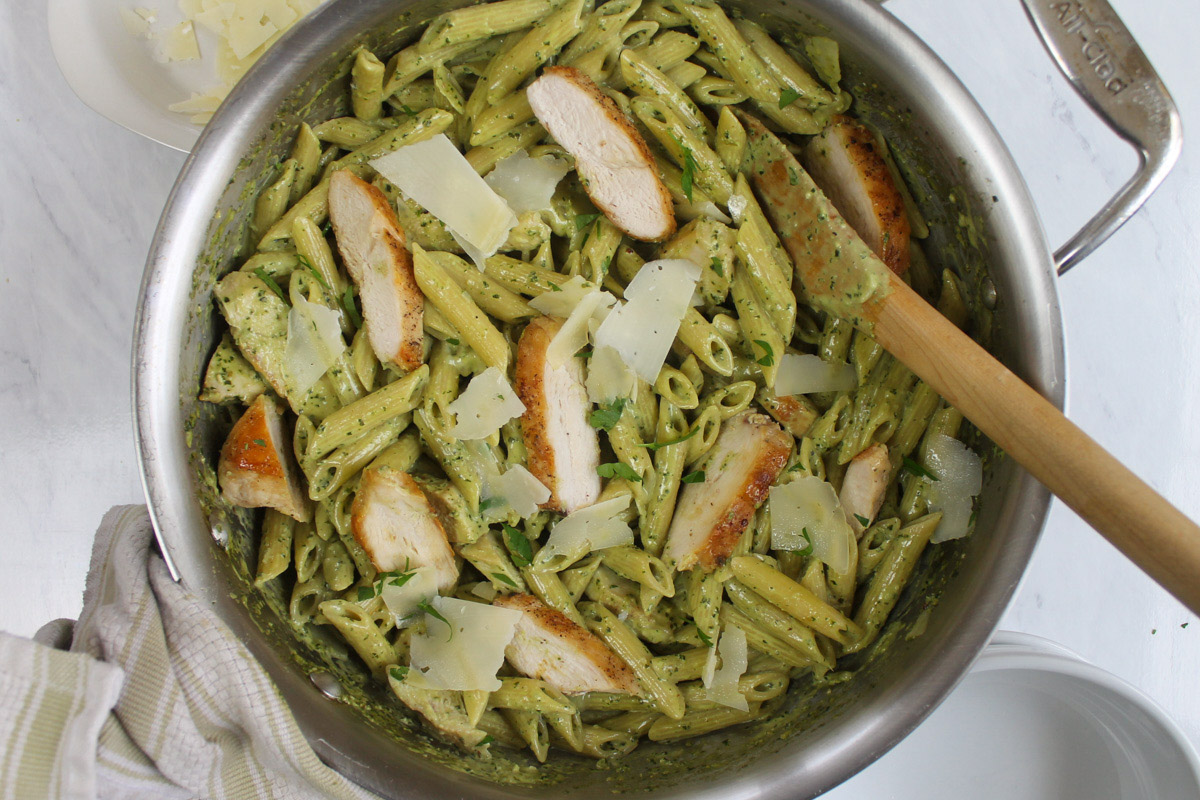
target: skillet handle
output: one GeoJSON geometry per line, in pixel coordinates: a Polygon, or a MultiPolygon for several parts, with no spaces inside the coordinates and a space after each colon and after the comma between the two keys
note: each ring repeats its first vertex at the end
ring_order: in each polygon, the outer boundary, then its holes
{"type": "Polygon", "coordinates": [[[1021,0],[1037,34],[1059,68],[1078,93],[1114,132],[1137,148],[1140,165],[1132,178],[1065,244],[1053,255],[1060,276],[1096,249],[1141,207],[1174,166],[1182,146],[1182,130],[1179,112],[1157,73],[1107,0],[1021,0]]]}

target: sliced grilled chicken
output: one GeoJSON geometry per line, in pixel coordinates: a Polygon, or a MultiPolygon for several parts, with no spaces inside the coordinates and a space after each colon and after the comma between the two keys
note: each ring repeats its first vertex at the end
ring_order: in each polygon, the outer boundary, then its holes
{"type": "Polygon", "coordinates": [[[289,323],[289,305],[255,274],[234,270],[217,283],[214,290],[221,312],[229,325],[232,338],[237,348],[251,365],[280,397],[286,399],[293,410],[319,421],[336,408],[333,388],[327,376],[323,376],[304,393],[289,379],[286,354],[289,323]]]}
{"type": "Polygon", "coordinates": [[[727,420],[712,448],[696,468],[705,474],[704,482],[687,484],[681,492],[665,546],[664,560],[673,560],[679,570],[689,570],[698,565],[708,572],[722,565],[729,557],[757,508],[765,499],[771,486],[782,470],[793,445],[793,437],[766,415],[745,411],[727,420]]]}
{"type": "Polygon", "coordinates": [[[372,347],[379,358],[407,371],[415,369],[422,363],[424,297],[415,280],[411,256],[405,247],[405,236],[385,195],[378,189],[347,170],[339,170],[332,175],[329,191],[329,211],[337,243],[346,268],[359,290],[364,321],[372,347]]]}
{"type": "Polygon", "coordinates": [[[611,99],[589,78],[577,69],[569,67],[550,67],[526,89],[526,95],[539,122],[576,160],[576,169],[590,198],[615,226],[633,238],[645,241],[661,241],[672,234],[676,226],[671,196],[659,177],[649,150],[643,138],[611,99]]]}
{"type": "Polygon", "coordinates": [[[860,536],[877,514],[884,500],[891,469],[887,447],[882,444],[874,444],[853,458],[846,469],[839,498],[848,520],[856,535],[860,536]],[[867,519],[867,524],[862,523],[861,519],[867,519]]]}
{"type": "Polygon", "coordinates": [[[847,117],[839,116],[822,133],[810,139],[804,154],[805,166],[813,179],[851,226],[895,274],[903,275],[909,267],[910,225],[901,196],[883,159],[876,149],[874,137],[868,129],[847,117]]]}
{"type": "Polygon", "coordinates": [[[284,432],[280,415],[275,403],[264,394],[257,397],[232,428],[222,448],[218,465],[218,478],[224,496],[229,502],[242,507],[271,507],[300,521],[308,521],[311,517],[311,511],[302,488],[298,469],[290,455],[290,437],[284,432]]]}
{"type": "Polygon", "coordinates": [[[514,637],[505,650],[506,657],[513,667],[526,676],[540,679],[566,694],[576,694],[595,691],[639,695],[640,687],[632,669],[597,637],[556,610],[528,594],[514,594],[496,598],[494,605],[522,611],[514,637]]]}
{"type": "Polygon", "coordinates": [[[435,572],[439,591],[446,591],[452,588],[458,578],[458,568],[445,531],[433,506],[417,482],[407,473],[384,466],[363,469],[360,487],[351,506],[352,529],[356,540],[364,549],[377,570],[383,572],[416,567],[431,567],[435,572]]]}
{"type": "Polygon", "coordinates": [[[803,395],[789,395],[779,396],[766,387],[760,387],[756,395],[756,401],[777,421],[794,436],[799,438],[805,435],[819,415],[819,411],[809,399],[803,395]]]}
{"type": "Polygon", "coordinates": [[[565,365],[551,366],[547,357],[547,348],[562,324],[548,315],[533,319],[519,339],[515,372],[515,390],[526,409],[521,419],[530,472],[551,491],[550,498],[540,507],[566,514],[595,503],[601,491],[601,482],[596,470],[599,463],[599,443],[597,431],[588,423],[590,404],[585,386],[582,359],[573,358],[565,365]]]}
{"type": "Polygon", "coordinates": [[[456,691],[423,689],[411,686],[405,681],[389,676],[389,684],[395,694],[403,703],[426,719],[428,723],[455,743],[469,750],[476,749],[487,737],[487,733],[472,725],[461,698],[462,694],[456,691]]]}

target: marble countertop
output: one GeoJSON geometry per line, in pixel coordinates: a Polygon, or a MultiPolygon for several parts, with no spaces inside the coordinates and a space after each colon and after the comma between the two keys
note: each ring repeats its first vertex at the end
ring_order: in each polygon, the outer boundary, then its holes
{"type": "MultiPolygon", "coordinates": [[[[93,531],[108,506],[142,501],[130,409],[130,345],[140,276],[155,224],[184,157],[95,115],[74,96],[56,67],[49,48],[44,4],[36,2],[0,2],[0,251],[0,482],[8,487],[0,575],[0,630],[29,636],[48,619],[78,615],[93,531]]],[[[1200,275],[1199,149],[1192,140],[1163,186],[1132,221],[1060,283],[1067,343],[1069,416],[1194,520],[1200,517],[1200,275]]],[[[1031,189],[1052,245],[1064,242],[1132,174],[1137,156],[1093,116],[1052,66],[1015,0],[964,3],[953,0],[894,0],[887,6],[930,44],[970,88],[1006,139],[1031,189]]],[[[1200,747],[1200,626],[1189,612],[1125,560],[1066,507],[1055,500],[1039,547],[1001,627],[1045,636],[1136,685],[1164,707],[1200,747]]],[[[1200,7],[1166,0],[1111,0],[1173,93],[1184,117],[1185,135],[1200,132],[1200,81],[1193,33],[1200,28],[1200,7]]]]}

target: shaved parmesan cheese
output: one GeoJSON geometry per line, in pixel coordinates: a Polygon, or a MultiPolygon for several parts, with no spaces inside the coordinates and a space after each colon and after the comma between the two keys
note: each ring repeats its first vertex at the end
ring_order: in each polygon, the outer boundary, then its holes
{"type": "Polygon", "coordinates": [[[548,501],[552,492],[524,467],[520,465],[514,465],[502,474],[490,467],[490,462],[485,462],[486,485],[482,493],[483,500],[488,501],[487,506],[482,512],[485,519],[492,521],[506,519],[510,513],[515,513],[522,518],[528,518],[537,512],[541,504],[548,501]]]}
{"type": "Polygon", "coordinates": [[[633,543],[633,534],[628,524],[618,516],[628,508],[630,499],[627,495],[604,501],[578,510],[570,514],[554,525],[545,545],[534,558],[538,564],[556,570],[562,569],[592,551],[633,543]]]}
{"type": "Polygon", "coordinates": [[[203,3],[203,9],[193,13],[189,16],[193,21],[201,25],[220,37],[224,38],[227,32],[227,26],[236,9],[235,2],[226,2],[224,3],[203,3]]]}
{"type": "Polygon", "coordinates": [[[124,26],[128,34],[135,37],[142,37],[147,38],[151,35],[150,22],[144,15],[137,13],[133,10],[121,5],[118,9],[124,26]]]}
{"type": "Polygon", "coordinates": [[[497,597],[498,593],[495,587],[489,581],[480,581],[471,588],[471,594],[480,598],[489,603],[497,597]]]}
{"type": "Polygon", "coordinates": [[[442,133],[430,139],[403,147],[370,162],[371,166],[404,194],[443,222],[476,263],[482,269],[484,259],[496,253],[518,221],[511,208],[478,174],[454,144],[442,133]]]}
{"type": "Polygon", "coordinates": [[[166,31],[162,36],[162,51],[167,61],[173,62],[197,60],[201,57],[192,22],[184,21],[166,31]]]}
{"type": "Polygon", "coordinates": [[[504,660],[504,650],[512,639],[521,615],[520,611],[446,597],[435,597],[431,605],[448,621],[449,625],[430,614],[425,617],[427,628],[426,633],[413,636],[411,642],[411,667],[407,680],[419,688],[471,691],[495,691],[502,686],[496,674],[504,660]]]}
{"type": "Polygon", "coordinates": [[[748,647],[746,635],[740,628],[731,626],[723,631],[717,648],[722,664],[713,674],[710,684],[705,687],[706,698],[715,703],[743,711],[750,710],[745,696],[739,691],[739,680],[748,667],[748,647]]]}
{"type": "Polygon", "coordinates": [[[982,490],[982,463],[980,457],[958,440],[942,434],[932,440],[926,454],[925,466],[939,480],[931,482],[930,499],[931,510],[943,512],[943,517],[930,541],[936,543],[964,537],[969,533],[974,498],[982,490]]]}
{"type": "Polygon", "coordinates": [[[702,685],[707,689],[711,687],[718,665],[717,644],[709,645],[709,651],[701,674],[702,685]]]}
{"type": "Polygon", "coordinates": [[[743,215],[748,205],[748,201],[740,195],[734,194],[728,199],[727,208],[734,224],[740,226],[743,221],[743,215]]]}
{"type": "Polygon", "coordinates": [[[189,99],[168,105],[168,110],[175,112],[195,114],[215,112],[222,100],[221,96],[214,94],[192,94],[189,99]]]}
{"type": "Polygon", "coordinates": [[[262,0],[262,15],[279,29],[283,30],[292,25],[299,18],[299,13],[284,0],[262,0]]]}
{"type": "Polygon", "coordinates": [[[569,161],[549,155],[533,158],[524,150],[517,150],[514,154],[501,160],[485,178],[485,182],[500,196],[504,199],[515,214],[520,215],[529,211],[539,211],[549,208],[552,196],[558,184],[571,168],[569,161]]]}
{"type": "Polygon", "coordinates": [[[270,39],[280,29],[264,17],[261,0],[243,0],[230,17],[225,32],[225,38],[237,59],[243,59],[270,39]]]}
{"type": "Polygon", "coordinates": [[[635,391],[637,377],[621,358],[620,354],[612,347],[595,346],[592,357],[588,359],[585,387],[590,401],[596,405],[609,403],[617,399],[630,397],[635,391]]]}
{"type": "Polygon", "coordinates": [[[699,266],[684,259],[666,259],[645,263],[625,289],[626,302],[610,314],[596,332],[595,345],[613,348],[638,377],[650,383],[656,381],[686,311],[701,271],[699,266]]]}
{"type": "Polygon", "coordinates": [[[406,580],[400,577],[383,577],[380,596],[385,605],[393,616],[396,627],[401,628],[416,622],[418,609],[422,603],[437,595],[437,575],[433,568],[425,566],[416,568],[410,571],[411,576],[406,580]]]}
{"type": "Polygon", "coordinates": [[[694,207],[700,213],[715,220],[727,225],[732,223],[731,218],[721,211],[719,207],[711,201],[706,201],[694,207]]]}
{"type": "Polygon", "coordinates": [[[448,410],[455,415],[456,423],[449,431],[451,435],[461,440],[483,439],[498,431],[503,424],[525,412],[525,406],[517,396],[503,373],[495,367],[490,367],[471,380],[466,389],[448,406],[448,410]]]}
{"type": "Polygon", "coordinates": [[[203,124],[249,67],[297,20],[317,8],[325,0],[177,0],[184,21],[168,29],[156,32],[155,25],[159,20],[156,11],[142,7],[117,7],[128,34],[154,41],[154,58],[161,63],[191,61],[207,56],[211,67],[215,61],[217,84],[200,93],[193,93],[189,100],[168,105],[169,111],[190,114],[192,123],[203,124]],[[207,44],[202,52],[194,32],[197,24],[216,36],[215,59],[207,44]]]}
{"type": "Polygon", "coordinates": [[[805,550],[811,545],[813,555],[836,572],[844,573],[851,567],[853,551],[856,546],[856,538],[832,485],[814,476],[804,476],[782,486],[775,486],[770,489],[771,547],[778,550],[805,550]]]}
{"type": "Polygon", "coordinates": [[[852,389],[856,384],[855,370],[850,365],[842,363],[829,363],[817,356],[808,354],[800,355],[788,353],[782,356],[773,389],[777,396],[794,395],[833,391],[842,391],[852,389]]]}
{"type": "Polygon", "coordinates": [[[548,346],[546,353],[547,361],[551,367],[560,367],[568,363],[582,347],[587,344],[592,321],[599,314],[607,314],[609,308],[617,301],[614,296],[604,291],[594,290],[582,296],[548,346]]]}
{"type": "Polygon", "coordinates": [[[288,316],[288,329],[284,360],[284,365],[290,383],[294,385],[296,392],[301,395],[314,385],[338,359],[346,349],[342,335],[338,313],[322,305],[308,301],[301,296],[297,296],[288,316]]]}
{"type": "Polygon", "coordinates": [[[548,291],[530,300],[529,305],[543,314],[560,318],[567,319],[582,299],[588,294],[599,291],[595,285],[580,276],[576,275],[561,284],[558,291],[548,291]]]}

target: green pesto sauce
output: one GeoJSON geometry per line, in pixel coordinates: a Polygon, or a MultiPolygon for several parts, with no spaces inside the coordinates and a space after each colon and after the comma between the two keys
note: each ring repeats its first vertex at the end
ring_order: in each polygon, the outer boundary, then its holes
{"type": "MultiPolygon", "coordinates": [[[[343,685],[340,701],[355,710],[365,724],[404,748],[446,768],[488,781],[519,786],[554,785],[559,792],[601,781],[615,793],[640,793],[737,772],[791,741],[817,740],[823,729],[851,708],[866,689],[889,682],[889,664],[920,648],[921,638],[909,636],[924,627],[941,591],[959,570],[971,539],[929,547],[878,641],[864,652],[839,659],[838,670],[819,682],[809,677],[796,679],[778,711],[766,720],[674,744],[643,743],[629,757],[599,762],[557,751],[546,765],[538,765],[529,754],[494,746],[490,760],[467,755],[435,738],[381,683],[374,680],[340,642],[313,624],[298,628],[288,620],[289,585],[277,578],[258,590],[253,585],[260,514],[229,506],[220,499],[214,468],[221,443],[233,421],[232,410],[196,401],[206,362],[219,337],[211,290],[217,278],[234,268],[253,250],[249,227],[255,197],[277,177],[278,166],[288,156],[298,121],[324,119],[347,113],[345,91],[352,60],[347,52],[340,55],[341,68],[325,85],[299,87],[261,142],[240,163],[210,224],[207,244],[195,267],[191,294],[193,311],[182,354],[184,436],[200,502],[210,527],[224,533],[224,556],[215,572],[229,574],[238,588],[232,596],[272,645],[289,656],[300,673],[329,672],[343,685]]],[[[850,70],[842,79],[856,99],[854,112],[886,134],[898,163],[933,231],[924,245],[936,267],[952,267],[962,280],[972,315],[972,333],[986,344],[992,333],[992,312],[979,302],[986,275],[986,243],[979,205],[944,179],[963,167],[932,163],[909,112],[850,70]]],[[[829,272],[833,287],[855,305],[880,292],[879,276],[866,266],[854,264],[829,272]]],[[[985,474],[994,473],[1003,457],[968,427],[967,441],[984,456],[985,474]]],[[[384,53],[407,36],[403,17],[387,42],[367,42],[384,53]]],[[[313,702],[333,702],[314,691],[313,702]]],[[[838,314],[847,308],[826,307],[838,314]]]]}

